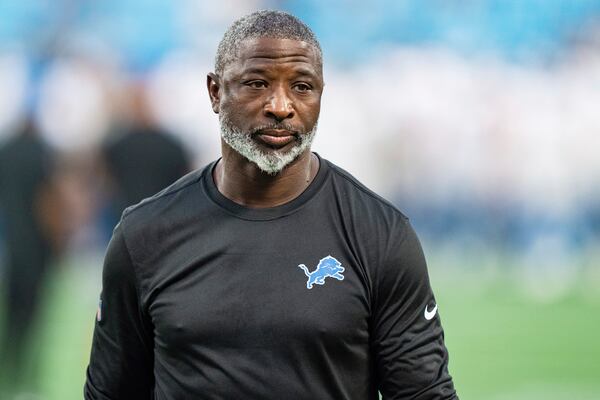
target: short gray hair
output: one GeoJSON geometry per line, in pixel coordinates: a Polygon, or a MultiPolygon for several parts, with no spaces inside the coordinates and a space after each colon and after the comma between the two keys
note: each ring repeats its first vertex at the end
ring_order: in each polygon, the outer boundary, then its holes
{"type": "Polygon", "coordinates": [[[317,60],[320,66],[322,63],[322,51],[319,43],[314,33],[309,27],[296,17],[286,12],[271,10],[261,10],[245,16],[237,20],[228,28],[218,46],[215,61],[215,73],[221,75],[226,65],[235,60],[238,55],[240,44],[245,40],[254,38],[265,37],[281,39],[289,39],[302,41],[314,46],[317,54],[317,60]]]}

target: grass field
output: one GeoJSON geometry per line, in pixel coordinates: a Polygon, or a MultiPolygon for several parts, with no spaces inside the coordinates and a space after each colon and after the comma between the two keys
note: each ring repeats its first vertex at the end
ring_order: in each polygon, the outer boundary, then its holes
{"type": "MultiPolygon", "coordinates": [[[[600,399],[600,302],[575,288],[558,300],[542,303],[531,300],[520,290],[508,274],[489,279],[483,289],[478,279],[459,274],[439,273],[433,270],[432,279],[446,333],[446,341],[451,355],[450,370],[462,400],[585,400],[600,399]]],[[[36,378],[31,378],[31,391],[42,394],[38,399],[51,400],[80,399],[89,351],[99,284],[99,272],[91,268],[64,267],[55,274],[47,291],[43,317],[38,326],[30,363],[37,368],[36,378]]]]}
{"type": "Polygon", "coordinates": [[[462,399],[504,399],[508,400],[529,399],[551,400],[556,399],[600,399],[600,345],[597,339],[600,326],[600,308],[581,296],[574,295],[551,304],[537,304],[525,298],[509,284],[499,284],[483,293],[471,293],[465,288],[444,291],[438,295],[438,302],[443,304],[442,316],[446,332],[446,340],[451,356],[450,369],[462,399]]]}

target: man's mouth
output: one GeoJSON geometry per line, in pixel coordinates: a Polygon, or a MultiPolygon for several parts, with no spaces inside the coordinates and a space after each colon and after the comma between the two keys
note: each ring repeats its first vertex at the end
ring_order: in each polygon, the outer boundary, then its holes
{"type": "Polygon", "coordinates": [[[277,149],[281,148],[296,140],[299,135],[295,132],[284,129],[262,129],[256,133],[256,138],[264,144],[270,147],[277,149]]]}

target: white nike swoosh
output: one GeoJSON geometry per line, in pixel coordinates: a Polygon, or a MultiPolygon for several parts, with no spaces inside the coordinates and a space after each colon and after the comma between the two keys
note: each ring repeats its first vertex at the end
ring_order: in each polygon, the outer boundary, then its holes
{"type": "Polygon", "coordinates": [[[424,312],[424,316],[426,320],[430,320],[433,319],[436,314],[438,306],[437,307],[437,303],[434,308],[430,311],[427,310],[428,306],[426,306],[424,312]]]}

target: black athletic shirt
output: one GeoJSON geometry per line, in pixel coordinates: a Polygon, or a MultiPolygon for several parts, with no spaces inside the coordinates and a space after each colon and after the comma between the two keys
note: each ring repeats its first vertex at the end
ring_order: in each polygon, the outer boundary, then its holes
{"type": "Polygon", "coordinates": [[[201,399],[376,400],[380,391],[385,399],[457,399],[447,368],[448,356],[421,246],[406,217],[389,203],[364,187],[347,173],[321,157],[319,172],[308,188],[290,203],[267,209],[250,209],[232,202],[220,193],[212,180],[213,163],[202,170],[192,172],[158,194],[126,210],[110,242],[104,265],[102,293],[85,388],[85,399],[201,399]]]}
{"type": "Polygon", "coordinates": [[[166,187],[184,175],[191,170],[186,152],[182,144],[169,134],[153,127],[133,127],[128,131],[115,137],[111,137],[105,144],[102,151],[109,176],[113,179],[115,188],[115,207],[118,211],[115,215],[119,216],[127,206],[134,204],[166,187]]]}

